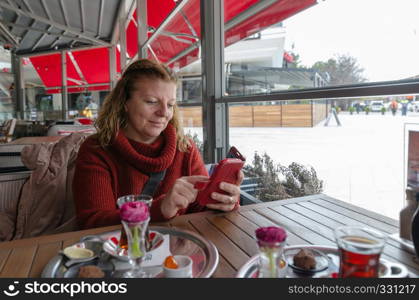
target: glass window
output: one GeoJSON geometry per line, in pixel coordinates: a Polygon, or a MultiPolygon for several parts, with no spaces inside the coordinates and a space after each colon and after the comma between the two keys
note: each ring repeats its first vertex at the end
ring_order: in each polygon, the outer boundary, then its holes
{"type": "Polygon", "coordinates": [[[194,102],[201,102],[201,65],[200,42],[200,1],[197,0],[181,1],[177,7],[168,17],[164,26],[157,28],[158,32],[152,36],[148,46],[148,58],[157,60],[166,64],[178,73],[180,79],[180,83],[178,87],[178,101],[187,103],[194,102]]]}
{"type": "Polygon", "coordinates": [[[184,133],[192,138],[202,154],[203,152],[203,139],[202,110],[202,106],[183,106],[179,108],[179,114],[182,126],[184,130],[184,133]]]}
{"type": "Polygon", "coordinates": [[[224,0],[225,18],[225,40],[226,94],[232,96],[255,94],[267,94],[280,91],[385,81],[393,81],[415,79],[419,74],[419,20],[416,13],[419,9],[419,2],[414,0],[405,0],[402,5],[396,1],[364,0],[314,1],[309,0],[293,1],[243,1],[239,4],[233,0],[224,0]]]}
{"type": "Polygon", "coordinates": [[[284,190],[266,191],[262,194],[256,194],[262,201],[291,197],[296,197],[314,193],[322,192],[332,197],[369,209],[396,219],[404,203],[403,166],[403,123],[419,123],[419,109],[416,110],[415,103],[419,99],[419,95],[395,96],[365,97],[346,99],[330,99],[297,101],[233,103],[229,105],[229,127],[230,146],[235,146],[247,159],[247,164],[255,166],[258,157],[266,160],[265,153],[269,156],[284,190]],[[290,183],[292,179],[286,177],[294,163],[294,167],[302,177],[294,177],[294,185],[290,183]],[[382,110],[376,111],[370,109],[371,103],[382,103],[382,110]],[[393,114],[391,105],[394,101],[399,105],[393,114]],[[297,169],[298,164],[307,168],[297,169]],[[318,188],[321,180],[322,188],[318,188]],[[332,110],[336,112],[337,120],[332,110]]]}

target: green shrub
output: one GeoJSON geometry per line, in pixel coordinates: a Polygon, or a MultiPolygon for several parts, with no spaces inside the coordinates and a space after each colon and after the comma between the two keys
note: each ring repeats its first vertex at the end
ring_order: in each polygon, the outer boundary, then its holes
{"type": "Polygon", "coordinates": [[[275,165],[273,161],[268,154],[264,153],[262,157],[256,152],[255,152],[252,165],[248,164],[243,169],[245,176],[258,178],[259,189],[256,192],[256,197],[263,201],[270,201],[304,196],[321,193],[323,190],[323,181],[317,178],[317,174],[313,167],[307,167],[301,164],[294,162],[287,167],[279,164],[275,165]]]}
{"type": "MultiPolygon", "coordinates": [[[[301,164],[294,162],[287,167],[279,164],[275,164],[269,155],[265,153],[261,156],[255,151],[252,164],[246,164],[243,169],[244,175],[247,177],[255,178],[258,185],[255,196],[262,201],[270,201],[304,196],[321,193],[323,190],[323,181],[318,179],[316,171],[313,167],[307,167],[301,164]]],[[[190,131],[185,134],[192,139],[200,151],[202,156],[203,150],[203,144],[196,133],[192,134],[190,131]]]]}

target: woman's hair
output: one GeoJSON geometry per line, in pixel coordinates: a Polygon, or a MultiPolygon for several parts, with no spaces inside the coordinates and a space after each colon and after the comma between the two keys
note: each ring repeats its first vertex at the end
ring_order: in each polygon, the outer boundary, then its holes
{"type": "MultiPolygon", "coordinates": [[[[140,59],[129,65],[118,82],[116,86],[106,98],[101,108],[97,119],[95,125],[97,132],[98,141],[102,147],[108,146],[119,130],[127,126],[127,116],[125,110],[125,105],[131,94],[135,89],[135,84],[138,80],[143,78],[152,79],[157,79],[177,84],[178,80],[174,72],[166,66],[157,62],[146,59],[140,59]]],[[[177,148],[181,151],[186,152],[190,144],[188,139],[184,136],[182,127],[179,118],[179,113],[177,105],[175,103],[173,116],[170,122],[176,129],[177,148]]]]}

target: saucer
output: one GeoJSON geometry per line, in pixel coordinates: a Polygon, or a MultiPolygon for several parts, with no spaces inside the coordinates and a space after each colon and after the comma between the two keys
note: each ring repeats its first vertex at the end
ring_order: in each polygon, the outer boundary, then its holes
{"type": "Polygon", "coordinates": [[[74,244],[66,248],[59,252],[65,259],[64,266],[69,267],[75,264],[91,261],[99,257],[102,250],[102,242],[98,241],[87,240],[74,244]]]}
{"type": "Polygon", "coordinates": [[[326,270],[329,266],[329,259],[322,251],[312,248],[306,248],[304,249],[310,250],[313,254],[316,261],[316,267],[313,269],[304,269],[295,265],[294,264],[294,257],[302,248],[296,248],[292,249],[285,249],[284,254],[285,259],[289,267],[296,273],[303,275],[312,275],[319,272],[326,270]]]}

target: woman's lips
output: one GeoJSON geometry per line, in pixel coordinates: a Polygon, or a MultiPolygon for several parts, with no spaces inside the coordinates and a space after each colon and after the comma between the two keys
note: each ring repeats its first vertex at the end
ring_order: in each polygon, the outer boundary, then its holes
{"type": "Polygon", "coordinates": [[[151,125],[157,127],[164,127],[165,123],[159,122],[150,121],[151,125]]]}

